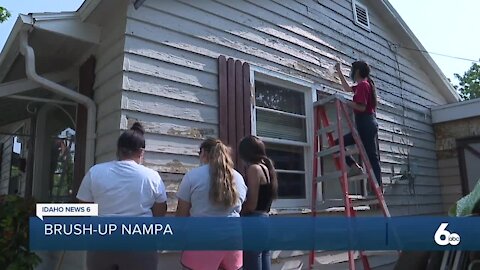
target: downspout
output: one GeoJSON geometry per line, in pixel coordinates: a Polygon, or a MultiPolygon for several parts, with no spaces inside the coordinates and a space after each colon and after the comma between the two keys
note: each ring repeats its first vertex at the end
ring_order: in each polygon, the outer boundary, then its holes
{"type": "Polygon", "coordinates": [[[33,48],[28,45],[28,29],[24,29],[20,34],[20,52],[25,58],[26,74],[28,79],[37,83],[46,89],[54,93],[62,96],[83,105],[87,108],[86,152],[85,163],[85,173],[94,165],[95,146],[96,110],[96,105],[94,101],[86,96],[81,94],[76,91],[49,80],[37,74],[35,66],[35,54],[33,48]]]}

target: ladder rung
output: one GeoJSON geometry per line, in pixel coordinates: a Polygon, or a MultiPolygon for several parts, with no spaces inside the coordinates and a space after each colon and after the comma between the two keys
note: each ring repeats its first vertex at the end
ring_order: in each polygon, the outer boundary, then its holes
{"type": "Polygon", "coordinates": [[[379,200],[376,198],[371,198],[369,199],[351,200],[352,207],[353,206],[355,207],[360,206],[367,206],[372,205],[379,204],[379,200]]]}
{"type": "Polygon", "coordinates": [[[326,181],[330,180],[334,180],[334,179],[338,180],[342,173],[340,172],[342,171],[337,171],[329,173],[328,173],[324,175],[320,176],[316,178],[318,182],[326,181]]]}
{"type": "Polygon", "coordinates": [[[359,174],[361,175],[351,176],[353,177],[348,177],[348,180],[351,181],[357,181],[364,180],[368,178],[368,175],[366,174],[359,174]]]}
{"type": "MultiPolygon", "coordinates": [[[[341,175],[341,171],[336,171],[334,172],[325,174],[325,175],[317,177],[317,181],[322,182],[320,181],[337,180],[339,179],[341,175]]],[[[357,181],[363,180],[368,178],[368,175],[366,174],[360,174],[362,175],[351,176],[353,177],[348,177],[348,181],[352,182],[357,181]]],[[[353,197],[352,199],[354,199],[353,197]]]]}
{"type": "MultiPolygon", "coordinates": [[[[317,155],[319,158],[331,155],[335,158],[339,157],[340,153],[339,155],[340,150],[339,145],[335,145],[335,146],[330,147],[317,153],[317,155]]],[[[359,152],[357,147],[353,147],[355,148],[347,149],[346,148],[345,155],[345,156],[349,156],[358,154],[359,152]]]]}
{"type": "Polygon", "coordinates": [[[337,128],[336,124],[332,124],[332,122],[329,126],[321,128],[318,130],[318,134],[326,134],[331,133],[335,131],[336,131],[337,128]]]}
{"type": "Polygon", "coordinates": [[[323,150],[317,153],[318,158],[319,157],[323,157],[334,154],[338,152],[339,152],[340,149],[338,145],[335,145],[335,146],[327,148],[326,150],[323,150]]]}

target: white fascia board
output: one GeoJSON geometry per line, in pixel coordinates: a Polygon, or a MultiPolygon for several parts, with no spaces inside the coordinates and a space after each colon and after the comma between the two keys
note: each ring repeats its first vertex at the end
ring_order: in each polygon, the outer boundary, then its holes
{"type": "Polygon", "coordinates": [[[76,12],[63,12],[61,13],[35,13],[29,15],[30,19],[26,18],[23,20],[27,24],[31,24],[35,28],[51,32],[93,44],[98,44],[100,41],[101,33],[101,29],[99,26],[80,21],[80,18],[76,12]]]}
{"type": "Polygon", "coordinates": [[[480,117],[480,98],[476,99],[450,104],[438,106],[431,109],[432,113],[432,123],[440,123],[458,120],[475,117],[480,117]]]}

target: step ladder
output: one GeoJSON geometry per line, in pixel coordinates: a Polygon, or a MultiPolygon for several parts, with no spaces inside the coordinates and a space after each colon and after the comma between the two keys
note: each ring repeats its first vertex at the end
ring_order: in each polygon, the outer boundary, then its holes
{"type": "MultiPolygon", "coordinates": [[[[354,207],[356,206],[355,196],[349,195],[349,182],[361,180],[367,180],[374,194],[374,198],[369,200],[369,204],[378,204],[382,212],[385,217],[391,217],[384,199],[382,190],[377,181],[359,135],[348,113],[344,97],[337,95],[332,95],[314,103],[314,120],[315,126],[314,145],[312,203],[312,215],[316,217],[317,211],[317,187],[319,182],[339,180],[341,187],[346,216],[349,217],[356,217],[356,211],[354,207]],[[345,161],[345,157],[354,154],[359,154],[361,163],[365,166],[363,174],[348,178],[347,173],[348,169],[345,161]],[[333,156],[336,171],[332,173],[324,173],[323,163],[323,159],[329,156],[333,156]],[[355,143],[353,150],[346,150],[344,144],[343,135],[348,133],[349,130],[352,133],[355,143]],[[330,123],[326,111],[326,105],[333,105],[336,112],[336,123],[330,123]],[[329,147],[323,150],[322,138],[326,137],[329,147]],[[347,132],[343,131],[342,121],[346,121],[348,128],[347,132]],[[338,145],[335,144],[334,133],[338,136],[338,145]]],[[[365,253],[360,250],[359,255],[361,259],[364,270],[371,270],[369,262],[365,253]]],[[[350,270],[355,270],[355,255],[354,251],[348,251],[348,264],[350,270]]],[[[309,258],[309,269],[322,269],[315,266],[315,251],[311,250],[309,258]]]]}

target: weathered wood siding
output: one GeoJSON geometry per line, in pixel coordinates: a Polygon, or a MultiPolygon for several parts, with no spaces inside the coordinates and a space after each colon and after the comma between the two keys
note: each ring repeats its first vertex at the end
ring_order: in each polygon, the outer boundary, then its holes
{"type": "Polygon", "coordinates": [[[122,129],[135,120],[141,120],[147,128],[147,164],[161,172],[171,182],[166,184],[174,190],[176,182],[185,171],[198,164],[197,151],[201,139],[208,135],[218,136],[218,82],[216,58],[220,55],[226,55],[272,71],[280,72],[334,86],[339,87],[327,70],[337,59],[347,64],[359,58],[368,61],[373,67],[373,76],[378,86],[380,98],[385,102],[379,107],[380,141],[383,181],[387,184],[386,195],[392,213],[396,215],[431,214],[443,212],[442,196],[437,170],[434,136],[429,107],[447,102],[408,52],[394,50],[390,44],[399,43],[393,31],[375,11],[373,6],[369,7],[372,31],[368,32],[354,25],[351,1],[275,0],[244,0],[240,1],[218,0],[191,1],[187,0],[165,0],[161,1],[146,1],[140,9],[134,10],[131,5],[127,12],[122,102],[122,129]],[[407,154],[413,167],[416,195],[409,194],[407,184],[399,182],[391,184],[390,177],[399,174],[406,166],[407,154]]]}
{"type": "Polygon", "coordinates": [[[13,137],[11,136],[5,135],[0,137],[0,147],[2,147],[0,153],[2,153],[0,167],[0,195],[8,194],[10,175],[11,160],[12,156],[13,146],[13,137]]]}
{"type": "Polygon", "coordinates": [[[441,190],[443,198],[444,210],[447,211],[458,199],[462,197],[462,185],[460,173],[458,154],[456,140],[480,135],[480,117],[472,118],[440,123],[434,126],[436,138],[436,145],[439,169],[439,177],[441,185],[442,185],[441,190]]]}
{"type": "Polygon", "coordinates": [[[116,140],[120,133],[120,126],[121,112],[123,69],[125,37],[124,33],[126,22],[126,6],[125,1],[118,1],[118,5],[113,10],[109,11],[109,19],[102,19],[102,35],[101,42],[94,54],[96,60],[95,71],[94,100],[97,105],[97,127],[96,150],[96,163],[112,160],[115,156],[116,140]]]}

